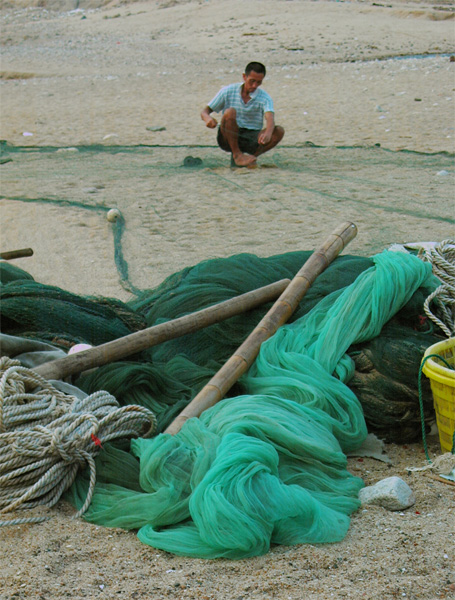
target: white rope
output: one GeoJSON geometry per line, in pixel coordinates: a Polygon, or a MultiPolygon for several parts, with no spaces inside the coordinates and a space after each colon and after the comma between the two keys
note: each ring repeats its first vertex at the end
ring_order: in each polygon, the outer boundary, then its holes
{"type": "MultiPolygon", "coordinates": [[[[95,458],[103,443],[119,438],[146,437],[152,435],[156,427],[156,420],[152,412],[143,407],[130,405],[121,408],[113,396],[104,391],[97,392],[81,400],[60,391],[32,370],[21,366],[19,361],[4,357],[0,361],[0,513],[39,506],[53,506],[74,481],[78,471],[88,465],[90,472],[89,490],[84,504],[74,517],[79,517],[88,509],[93,495],[96,479],[95,458]]],[[[0,522],[0,526],[43,521],[47,517],[31,517],[0,522]]]]}
{"type": "Polygon", "coordinates": [[[432,264],[433,273],[441,281],[441,285],[425,300],[424,306],[424,310],[427,316],[437,325],[443,330],[447,337],[451,337],[455,335],[455,241],[450,239],[441,242],[430,248],[425,248],[423,258],[432,264]]]}

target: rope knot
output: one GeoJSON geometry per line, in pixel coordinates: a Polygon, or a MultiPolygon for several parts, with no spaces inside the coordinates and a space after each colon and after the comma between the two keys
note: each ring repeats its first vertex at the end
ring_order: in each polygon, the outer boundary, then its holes
{"type": "MultiPolygon", "coordinates": [[[[32,370],[21,366],[19,361],[3,357],[0,362],[0,513],[36,505],[53,506],[73,483],[79,469],[88,465],[90,472],[89,490],[84,504],[75,517],[82,515],[90,505],[96,481],[96,471],[95,458],[102,448],[104,442],[120,438],[143,437],[152,435],[156,427],[156,419],[151,411],[143,407],[133,405],[121,407],[112,395],[102,390],[82,399],[61,392],[32,370]]],[[[14,520],[0,524],[13,524],[17,521],[24,522],[36,522],[36,518],[14,520]]]]}
{"type": "Polygon", "coordinates": [[[49,454],[55,456],[57,455],[64,463],[70,463],[76,460],[77,463],[78,454],[77,447],[75,447],[69,439],[65,438],[65,434],[64,429],[60,428],[51,434],[48,449],[49,454]]]}

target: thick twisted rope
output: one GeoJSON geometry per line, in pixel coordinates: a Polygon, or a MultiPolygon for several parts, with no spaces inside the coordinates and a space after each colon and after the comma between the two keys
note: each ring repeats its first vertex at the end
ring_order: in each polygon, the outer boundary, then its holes
{"type": "MultiPolygon", "coordinates": [[[[156,427],[156,420],[152,412],[140,406],[130,406],[120,407],[115,398],[103,390],[82,399],[61,392],[32,370],[21,366],[19,361],[3,357],[0,361],[0,513],[39,506],[53,507],[75,480],[78,470],[88,465],[90,472],[89,490],[84,504],[74,517],[79,517],[86,511],[91,502],[96,480],[95,458],[104,443],[118,438],[145,437],[152,435],[156,427]]],[[[0,526],[44,521],[47,517],[31,517],[0,522],[0,526]]]]}
{"type": "Polygon", "coordinates": [[[427,316],[444,331],[447,336],[451,337],[455,335],[455,241],[450,239],[443,241],[431,248],[425,250],[423,258],[431,263],[433,272],[436,276],[441,281],[441,285],[425,300],[424,306],[424,310],[427,316]],[[429,307],[433,302],[436,307],[434,311],[429,307]]]}

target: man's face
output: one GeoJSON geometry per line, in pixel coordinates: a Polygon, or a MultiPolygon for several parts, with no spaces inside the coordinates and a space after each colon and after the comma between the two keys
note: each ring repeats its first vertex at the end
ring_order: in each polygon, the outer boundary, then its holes
{"type": "Polygon", "coordinates": [[[260,73],[256,73],[255,71],[251,71],[248,75],[243,74],[244,86],[244,91],[248,94],[253,93],[261,85],[264,78],[264,74],[260,73]]]}

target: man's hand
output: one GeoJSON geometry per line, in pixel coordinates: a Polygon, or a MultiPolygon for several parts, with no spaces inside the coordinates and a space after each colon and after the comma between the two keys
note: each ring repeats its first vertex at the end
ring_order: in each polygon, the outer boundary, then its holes
{"type": "Polygon", "coordinates": [[[272,132],[264,131],[258,137],[258,143],[262,145],[264,145],[268,144],[271,140],[272,136],[272,132]]]}
{"type": "Polygon", "coordinates": [[[206,121],[206,127],[211,128],[216,128],[217,124],[217,122],[215,118],[211,117],[207,120],[206,121]]]}
{"type": "Polygon", "coordinates": [[[201,113],[201,117],[204,122],[205,122],[206,126],[207,127],[212,129],[217,127],[217,123],[216,119],[211,116],[212,109],[208,106],[207,105],[202,111],[201,113]]]}
{"type": "Polygon", "coordinates": [[[274,114],[273,112],[266,112],[264,115],[266,123],[265,129],[259,134],[258,139],[258,143],[265,146],[269,144],[272,138],[274,131],[275,127],[274,114]]]}

